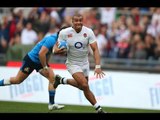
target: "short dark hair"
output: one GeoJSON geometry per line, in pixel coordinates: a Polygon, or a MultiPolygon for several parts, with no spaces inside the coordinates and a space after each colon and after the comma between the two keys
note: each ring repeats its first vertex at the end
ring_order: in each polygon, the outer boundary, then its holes
{"type": "Polygon", "coordinates": [[[78,13],[75,13],[72,17],[72,21],[75,16],[78,17],[82,17],[83,18],[82,14],[78,13]]]}
{"type": "Polygon", "coordinates": [[[62,27],[61,27],[57,33],[57,36],[59,36],[60,31],[64,29],[70,27],[68,26],[64,26],[62,27]]]}

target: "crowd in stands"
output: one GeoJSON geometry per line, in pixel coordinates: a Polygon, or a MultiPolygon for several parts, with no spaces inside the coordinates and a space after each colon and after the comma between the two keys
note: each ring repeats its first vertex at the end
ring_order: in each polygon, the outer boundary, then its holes
{"type": "MultiPolygon", "coordinates": [[[[111,58],[141,59],[151,60],[150,59],[156,60],[160,60],[160,8],[152,7],[95,7],[65,7],[34,7],[28,8],[24,7],[7,8],[8,12],[7,14],[1,15],[0,22],[0,53],[6,53],[9,47],[16,45],[16,44],[31,45],[35,44],[40,41],[43,37],[57,32],[62,25],[71,25],[71,18],[73,14],[77,12],[81,13],[84,17],[84,25],[91,28],[94,32],[96,36],[100,53],[102,57],[111,58]]],[[[1,12],[3,13],[3,8],[1,12]]]]}

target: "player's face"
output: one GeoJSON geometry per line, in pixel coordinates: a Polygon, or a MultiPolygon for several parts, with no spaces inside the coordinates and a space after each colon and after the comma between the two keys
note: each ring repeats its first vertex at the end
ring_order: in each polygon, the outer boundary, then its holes
{"type": "Polygon", "coordinates": [[[72,20],[73,26],[73,28],[77,31],[75,32],[80,32],[82,28],[83,24],[83,17],[81,16],[74,16],[72,20]]]}

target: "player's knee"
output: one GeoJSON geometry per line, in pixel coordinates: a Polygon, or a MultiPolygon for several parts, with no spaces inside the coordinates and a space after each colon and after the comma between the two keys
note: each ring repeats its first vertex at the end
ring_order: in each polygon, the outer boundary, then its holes
{"type": "Polygon", "coordinates": [[[84,91],[89,89],[89,87],[87,83],[84,83],[81,85],[81,89],[84,91]]]}

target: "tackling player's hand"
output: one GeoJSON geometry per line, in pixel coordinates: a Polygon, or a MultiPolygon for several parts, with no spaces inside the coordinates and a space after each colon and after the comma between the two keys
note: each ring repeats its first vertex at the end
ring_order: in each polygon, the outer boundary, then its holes
{"type": "Polygon", "coordinates": [[[58,49],[58,41],[54,47],[53,52],[53,53],[60,54],[66,54],[66,49],[64,48],[60,49],[59,47],[58,49]]]}
{"type": "Polygon", "coordinates": [[[102,68],[95,68],[94,73],[95,76],[96,74],[96,78],[100,78],[100,79],[104,77],[105,76],[105,72],[104,74],[102,70],[100,69],[102,68]]]}

